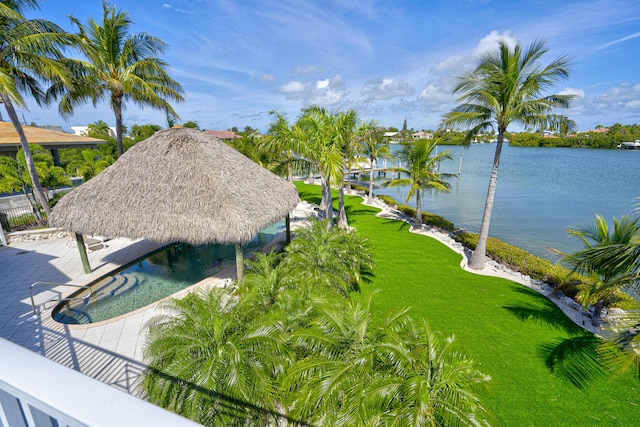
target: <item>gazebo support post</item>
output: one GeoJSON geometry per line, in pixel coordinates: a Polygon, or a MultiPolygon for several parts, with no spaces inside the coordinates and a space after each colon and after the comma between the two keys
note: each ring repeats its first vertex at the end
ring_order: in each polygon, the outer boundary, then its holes
{"type": "Polygon", "coordinates": [[[92,272],[85,246],[83,236],[79,233],[75,233],[76,241],[77,245],[80,255],[83,267],[84,273],[89,274],[92,272]]]}
{"type": "Polygon", "coordinates": [[[244,261],[242,245],[241,243],[235,243],[236,259],[237,279],[238,283],[243,278],[244,272],[244,261]]]}
{"type": "Polygon", "coordinates": [[[286,224],[286,242],[288,245],[291,241],[291,222],[290,213],[288,213],[285,220],[286,224]]]}

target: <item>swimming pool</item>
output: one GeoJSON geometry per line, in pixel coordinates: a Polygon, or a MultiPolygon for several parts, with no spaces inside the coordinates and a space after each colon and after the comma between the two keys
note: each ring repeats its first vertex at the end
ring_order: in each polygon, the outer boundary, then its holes
{"type": "MultiPolygon", "coordinates": [[[[235,264],[235,245],[216,244],[196,246],[183,243],[178,243],[148,254],[118,270],[96,280],[89,285],[93,291],[93,296],[84,300],[68,301],[61,303],[54,308],[52,315],[57,322],[68,324],[87,324],[99,322],[117,317],[144,307],[182,290],[235,264]]],[[[285,229],[284,221],[280,221],[264,229],[248,244],[243,246],[245,257],[262,248],[274,240],[285,229]]],[[[81,296],[88,291],[83,290],[73,296],[81,296]]]]}

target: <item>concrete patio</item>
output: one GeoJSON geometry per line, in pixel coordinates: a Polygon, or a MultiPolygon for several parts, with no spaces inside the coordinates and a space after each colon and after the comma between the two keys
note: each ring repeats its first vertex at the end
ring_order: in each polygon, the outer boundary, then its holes
{"type": "MultiPolygon", "coordinates": [[[[67,284],[84,284],[157,248],[158,244],[143,240],[113,239],[108,242],[108,247],[89,252],[89,258],[93,271],[90,275],[84,273],[77,247],[67,238],[50,238],[43,240],[12,243],[8,246],[0,246],[0,336],[66,366],[131,394],[139,395],[138,383],[145,366],[142,362],[142,348],[145,337],[144,324],[156,313],[155,306],[137,312],[123,318],[93,326],[63,325],[51,319],[51,310],[55,303],[50,303],[44,308],[40,307],[34,316],[29,293],[30,284],[39,281],[67,284]]],[[[74,290],[70,286],[62,286],[34,288],[35,302],[58,296],[67,295],[74,290]]]]}

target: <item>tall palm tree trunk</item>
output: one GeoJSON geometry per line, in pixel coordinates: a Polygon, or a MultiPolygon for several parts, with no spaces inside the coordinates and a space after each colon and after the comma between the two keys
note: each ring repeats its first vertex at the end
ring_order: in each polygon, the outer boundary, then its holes
{"type": "Polygon", "coordinates": [[[604,304],[603,300],[600,300],[595,304],[591,322],[593,326],[598,327],[602,326],[602,313],[604,305],[604,304]]]}
{"type": "Polygon", "coordinates": [[[326,200],[326,216],[329,220],[329,225],[333,227],[333,212],[332,197],[330,179],[331,178],[327,177],[326,182],[325,190],[326,196],[325,194],[326,200]]]}
{"type": "Polygon", "coordinates": [[[5,105],[8,114],[16,131],[18,134],[21,146],[25,154],[26,166],[33,185],[33,189],[37,200],[44,210],[48,218],[52,212],[43,189],[38,178],[33,159],[28,143],[27,139],[16,112],[10,99],[1,94],[0,97],[5,105]]]}
{"type": "Polygon", "coordinates": [[[500,159],[504,135],[504,129],[499,131],[492,171],[490,178],[481,228],[477,245],[472,255],[469,265],[472,269],[480,270],[484,268],[486,257],[486,245],[488,237],[490,223],[496,189],[500,159]]]}
{"type": "Polygon", "coordinates": [[[416,228],[421,228],[422,224],[423,224],[422,217],[421,196],[421,191],[419,188],[416,192],[416,228]]]}
{"type": "Polygon", "coordinates": [[[373,170],[374,158],[370,158],[370,162],[369,183],[369,190],[368,194],[367,203],[369,204],[373,203],[373,170]]]}
{"type": "Polygon", "coordinates": [[[345,204],[344,197],[344,186],[340,186],[339,195],[339,208],[337,224],[338,228],[343,229],[348,229],[348,220],[346,214],[345,204]]]}
{"type": "Polygon", "coordinates": [[[326,213],[327,207],[327,200],[326,183],[327,183],[326,179],[322,173],[320,173],[321,189],[321,199],[320,210],[326,213]]]}
{"type": "Polygon", "coordinates": [[[122,126],[122,98],[118,96],[112,96],[113,103],[113,107],[115,115],[116,121],[116,135],[117,143],[118,157],[122,156],[123,152],[122,131],[123,127],[122,126]]]}

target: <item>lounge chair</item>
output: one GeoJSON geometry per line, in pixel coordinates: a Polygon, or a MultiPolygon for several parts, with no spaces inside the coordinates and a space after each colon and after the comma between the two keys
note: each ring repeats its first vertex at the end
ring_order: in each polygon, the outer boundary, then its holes
{"type": "MultiPolygon", "coordinates": [[[[108,248],[108,244],[106,243],[109,239],[97,236],[83,236],[83,239],[85,247],[88,251],[93,251],[104,248],[108,248]]],[[[70,239],[68,240],[67,245],[69,247],[76,244],[76,237],[74,232],[68,232],[70,239]]]]}

